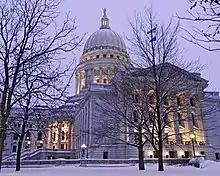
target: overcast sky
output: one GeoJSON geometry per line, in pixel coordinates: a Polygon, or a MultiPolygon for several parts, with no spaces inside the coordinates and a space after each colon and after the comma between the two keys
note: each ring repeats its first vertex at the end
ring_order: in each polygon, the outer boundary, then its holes
{"type": "MultiPolygon", "coordinates": [[[[107,7],[107,14],[110,19],[110,24],[111,28],[117,32],[122,36],[127,36],[131,35],[130,30],[128,23],[128,19],[130,19],[133,17],[134,11],[143,11],[145,6],[153,6],[153,10],[157,13],[158,19],[162,22],[167,22],[172,16],[177,14],[182,15],[187,15],[187,9],[189,9],[189,5],[188,0],[62,0],[64,1],[61,6],[61,12],[66,12],[70,11],[72,16],[76,16],[76,20],[78,27],[77,31],[79,35],[81,35],[86,32],[88,33],[86,39],[94,32],[99,29],[100,25],[100,20],[102,16],[102,9],[107,7]]],[[[202,75],[204,78],[209,80],[209,86],[207,90],[216,91],[220,91],[220,53],[215,53],[206,51],[198,47],[183,40],[181,40],[181,46],[184,50],[183,56],[187,60],[200,59],[202,64],[206,65],[208,68],[202,71],[202,75]]],[[[180,23],[186,28],[188,23],[184,22],[180,23]]],[[[79,58],[81,53],[77,53],[77,57],[79,58]]]]}

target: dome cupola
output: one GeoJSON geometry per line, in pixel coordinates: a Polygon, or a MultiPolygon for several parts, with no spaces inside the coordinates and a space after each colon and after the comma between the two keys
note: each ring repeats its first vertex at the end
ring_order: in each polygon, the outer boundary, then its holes
{"type": "Polygon", "coordinates": [[[83,54],[93,51],[100,50],[112,50],[121,52],[127,54],[127,51],[126,46],[124,42],[120,36],[115,31],[111,30],[109,22],[109,20],[106,13],[106,9],[104,9],[103,12],[103,16],[101,19],[101,24],[100,29],[95,32],[90,36],[86,42],[84,47],[83,54]]]}

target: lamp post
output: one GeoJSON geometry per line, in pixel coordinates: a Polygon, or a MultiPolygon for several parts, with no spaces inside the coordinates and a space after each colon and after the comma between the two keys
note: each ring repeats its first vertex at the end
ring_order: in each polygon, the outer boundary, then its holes
{"type": "Polygon", "coordinates": [[[192,142],[193,154],[194,159],[196,155],[195,154],[195,145],[194,141],[195,137],[195,134],[190,134],[190,138],[192,142]]]}
{"type": "Polygon", "coordinates": [[[82,152],[82,158],[85,158],[85,150],[87,147],[87,145],[86,144],[82,144],[81,146],[82,152]]]}

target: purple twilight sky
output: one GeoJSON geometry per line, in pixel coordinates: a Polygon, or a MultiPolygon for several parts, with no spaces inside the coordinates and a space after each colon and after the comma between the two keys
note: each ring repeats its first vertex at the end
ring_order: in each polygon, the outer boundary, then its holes
{"type": "MultiPolygon", "coordinates": [[[[145,6],[150,8],[151,4],[155,13],[156,11],[158,20],[165,23],[174,15],[178,14],[184,16],[188,15],[187,9],[189,9],[190,5],[188,0],[63,0],[60,11],[63,13],[70,11],[72,16],[76,16],[76,22],[78,26],[77,33],[79,36],[86,32],[86,39],[95,31],[99,29],[100,23],[100,19],[102,16],[102,9],[107,7],[107,14],[110,19],[110,25],[112,29],[119,33],[122,37],[131,35],[130,30],[128,23],[128,19],[132,19],[134,11],[142,12],[145,6]]],[[[201,63],[206,65],[208,67],[202,71],[202,75],[204,78],[209,80],[209,86],[207,90],[220,91],[220,80],[219,82],[220,74],[220,60],[219,53],[215,53],[206,51],[180,38],[181,46],[184,50],[183,57],[184,55],[185,60],[195,60],[200,59],[201,63]]],[[[185,28],[189,27],[189,23],[181,22],[181,25],[185,28]]],[[[81,53],[82,52],[77,52],[75,57],[79,58],[81,53]]]]}

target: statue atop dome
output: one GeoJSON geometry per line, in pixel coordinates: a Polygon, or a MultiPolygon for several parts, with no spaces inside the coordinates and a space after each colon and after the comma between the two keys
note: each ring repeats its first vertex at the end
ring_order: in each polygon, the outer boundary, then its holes
{"type": "Polygon", "coordinates": [[[106,11],[107,12],[106,8],[105,7],[103,10],[103,16],[101,20],[101,25],[100,29],[110,29],[109,23],[109,19],[108,19],[106,11]]]}

